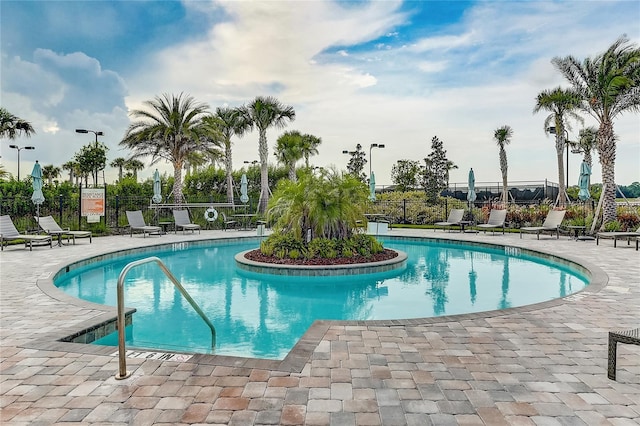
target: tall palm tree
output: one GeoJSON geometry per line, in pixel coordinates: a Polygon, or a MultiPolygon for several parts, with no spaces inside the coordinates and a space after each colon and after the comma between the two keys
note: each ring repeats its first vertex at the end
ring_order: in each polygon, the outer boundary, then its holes
{"type": "Polygon", "coordinates": [[[50,186],[53,182],[53,180],[59,177],[61,173],[61,169],[60,168],[53,165],[46,165],[42,167],[42,177],[47,180],[47,181],[50,186]]]}
{"type": "Polygon", "coordinates": [[[202,119],[206,114],[209,107],[205,104],[196,102],[193,97],[181,93],[177,95],[163,94],[143,103],[149,110],[134,110],[129,114],[138,120],[130,125],[123,139],[120,144],[132,150],[135,157],[152,156],[151,165],[162,159],[170,162],[174,169],[174,178],[173,195],[177,204],[182,203],[183,199],[182,188],[182,170],[185,159],[190,152],[201,150],[207,147],[208,141],[204,136],[206,132],[202,125],[202,119]]]}
{"type": "Polygon", "coordinates": [[[69,182],[73,184],[74,178],[74,173],[77,167],[77,163],[72,160],[62,164],[62,169],[68,171],[69,173],[69,182]]]}
{"type": "Polygon", "coordinates": [[[288,121],[295,121],[295,111],[293,107],[283,104],[273,97],[264,97],[258,96],[250,103],[242,107],[242,113],[244,122],[247,129],[252,129],[256,127],[259,133],[259,157],[261,165],[261,189],[259,205],[259,212],[265,213],[269,197],[268,166],[268,149],[266,133],[269,128],[273,127],[279,129],[284,128],[288,121]]]}
{"type": "Polygon", "coordinates": [[[127,162],[126,158],[119,157],[110,162],[110,167],[118,168],[118,181],[121,182],[123,177],[123,170],[127,162]]]}
{"type": "Polygon", "coordinates": [[[602,169],[603,195],[603,228],[608,223],[617,219],[615,196],[616,191],[615,174],[616,140],[612,122],[619,115],[625,112],[637,113],[640,109],[640,48],[635,44],[631,44],[625,35],[617,40],[603,53],[593,58],[587,58],[581,61],[572,56],[552,58],[552,62],[584,100],[581,108],[598,121],[597,148],[602,169]]]}
{"type": "Polygon", "coordinates": [[[544,129],[545,133],[555,133],[555,140],[558,170],[559,196],[558,200],[560,206],[564,206],[567,199],[563,156],[565,147],[567,147],[569,143],[565,136],[568,125],[565,121],[568,116],[582,123],[583,119],[574,112],[581,106],[581,98],[574,90],[566,90],[558,87],[550,90],[544,90],[537,95],[536,102],[533,112],[536,113],[542,110],[551,112],[544,120],[544,129]],[[553,123],[553,129],[550,127],[553,123]]]}
{"type": "Polygon", "coordinates": [[[319,154],[318,147],[322,142],[321,138],[315,136],[310,134],[303,134],[302,137],[302,143],[303,141],[302,148],[303,154],[305,161],[305,166],[307,169],[310,167],[309,162],[309,157],[319,154]]]}
{"type": "Polygon", "coordinates": [[[598,130],[593,126],[581,129],[579,133],[579,139],[576,145],[583,154],[583,159],[592,169],[592,153],[596,148],[597,138],[597,134],[598,130]]]}
{"type": "Polygon", "coordinates": [[[4,108],[0,106],[0,138],[14,139],[21,134],[28,137],[35,133],[33,126],[28,122],[14,115],[4,108]]]}
{"type": "Polygon", "coordinates": [[[507,125],[505,125],[495,130],[494,134],[494,138],[500,150],[499,154],[503,185],[501,198],[505,206],[508,202],[508,187],[507,172],[508,168],[507,159],[505,148],[506,145],[510,144],[513,131],[511,127],[507,125]]]}
{"type": "Polygon", "coordinates": [[[303,135],[298,131],[295,130],[286,132],[278,138],[274,154],[280,163],[282,163],[288,170],[290,180],[294,182],[296,181],[296,170],[295,166],[298,161],[304,157],[303,148],[303,135]]]}
{"type": "Polygon", "coordinates": [[[238,108],[218,107],[214,115],[205,117],[203,121],[206,127],[221,134],[222,144],[224,148],[224,162],[227,186],[227,202],[233,203],[234,197],[232,172],[233,174],[232,147],[231,137],[236,136],[242,136],[249,126],[247,122],[243,120],[242,110],[238,108]]]}
{"type": "Polygon", "coordinates": [[[137,172],[142,170],[146,167],[145,166],[143,162],[134,158],[127,160],[123,168],[131,173],[135,181],[137,181],[137,172]]]}

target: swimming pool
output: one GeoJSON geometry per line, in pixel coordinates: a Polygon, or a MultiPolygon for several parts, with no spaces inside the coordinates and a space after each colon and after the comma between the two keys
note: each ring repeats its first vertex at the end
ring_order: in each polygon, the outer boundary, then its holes
{"type": "MultiPolygon", "coordinates": [[[[399,271],[383,274],[316,279],[310,278],[281,279],[246,273],[237,269],[233,257],[238,252],[255,247],[258,242],[256,238],[245,241],[214,240],[206,242],[173,244],[153,252],[146,251],[87,264],[57,275],[55,285],[68,294],[91,302],[115,306],[117,277],[126,263],[153,255],[161,258],[215,325],[217,333],[216,354],[276,359],[282,359],[316,319],[351,319],[356,320],[417,318],[477,312],[521,306],[566,296],[582,289],[589,283],[586,272],[559,260],[537,257],[517,248],[482,245],[464,245],[456,242],[405,238],[382,238],[386,247],[402,250],[409,256],[406,267],[399,271]]],[[[211,353],[211,335],[208,327],[153,263],[132,269],[125,284],[126,306],[137,308],[132,326],[127,327],[127,346],[163,350],[211,353]]],[[[111,334],[94,343],[117,346],[117,334],[111,334]]]]}

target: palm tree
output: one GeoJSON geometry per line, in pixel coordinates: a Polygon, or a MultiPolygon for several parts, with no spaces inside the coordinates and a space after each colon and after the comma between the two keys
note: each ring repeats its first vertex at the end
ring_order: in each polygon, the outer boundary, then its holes
{"type": "Polygon", "coordinates": [[[615,221],[617,217],[615,198],[616,191],[615,176],[616,140],[612,122],[619,115],[627,111],[637,113],[640,109],[640,50],[637,44],[629,44],[629,39],[623,35],[609,47],[607,51],[592,58],[587,58],[581,61],[572,56],[553,58],[552,62],[568,81],[583,100],[582,109],[598,121],[597,148],[602,169],[603,196],[603,228],[609,222],[615,221]]]}
{"type": "Polygon", "coordinates": [[[588,127],[580,130],[579,135],[579,139],[575,145],[576,145],[583,154],[583,161],[587,163],[591,169],[592,167],[592,162],[593,162],[591,153],[596,147],[597,132],[598,130],[594,127],[588,127]]]}
{"type": "Polygon", "coordinates": [[[304,157],[303,148],[303,135],[298,131],[295,130],[286,132],[278,138],[275,150],[275,155],[279,162],[283,164],[288,170],[290,180],[294,182],[296,181],[296,171],[295,166],[298,161],[304,157]]]}
{"type": "Polygon", "coordinates": [[[4,180],[6,178],[10,176],[9,172],[4,169],[4,165],[0,165],[0,180],[4,180]]]}
{"type": "Polygon", "coordinates": [[[231,139],[234,135],[241,137],[248,128],[247,122],[243,121],[242,110],[238,108],[223,108],[217,107],[215,115],[209,116],[203,119],[205,126],[213,131],[220,133],[224,150],[224,162],[227,186],[227,202],[233,203],[234,197],[232,172],[233,174],[232,147],[231,139]]]}
{"type": "Polygon", "coordinates": [[[77,163],[72,160],[62,164],[62,169],[68,171],[69,173],[69,182],[73,184],[74,177],[74,173],[77,167],[77,163]]]}
{"type": "Polygon", "coordinates": [[[249,104],[242,107],[242,112],[244,123],[247,129],[253,129],[254,125],[258,130],[259,134],[259,155],[261,166],[261,190],[259,202],[259,212],[265,213],[269,197],[268,170],[268,149],[266,132],[271,126],[279,129],[285,127],[288,121],[295,121],[295,112],[292,106],[288,106],[281,103],[274,97],[264,97],[258,96],[249,104]]]}
{"type": "Polygon", "coordinates": [[[303,134],[302,137],[302,148],[303,156],[305,160],[305,166],[307,169],[310,167],[309,162],[309,157],[318,154],[318,147],[322,142],[321,138],[315,136],[310,134],[303,134]]]}
{"type": "Polygon", "coordinates": [[[42,169],[42,177],[47,180],[49,185],[53,184],[53,180],[59,177],[61,173],[61,169],[58,167],[51,165],[45,165],[42,169]]]}
{"type": "Polygon", "coordinates": [[[564,206],[567,199],[563,155],[565,147],[570,143],[565,139],[566,129],[568,126],[565,122],[566,115],[580,122],[584,120],[574,112],[581,106],[581,99],[577,93],[571,90],[566,90],[559,87],[551,90],[544,90],[537,95],[536,102],[533,112],[536,113],[542,110],[551,112],[544,120],[544,129],[545,133],[555,132],[557,162],[558,170],[559,194],[558,200],[560,206],[564,206]]]}
{"type": "Polygon", "coordinates": [[[499,154],[503,185],[501,198],[505,206],[508,202],[508,189],[507,172],[508,168],[507,159],[505,148],[506,145],[510,144],[513,131],[511,127],[507,125],[505,125],[495,130],[494,134],[494,138],[500,150],[499,154]]]}
{"type": "Polygon", "coordinates": [[[4,108],[0,106],[0,138],[14,139],[21,134],[28,137],[35,133],[33,126],[28,122],[14,115],[4,108]]]}
{"type": "Polygon", "coordinates": [[[118,168],[118,181],[121,182],[123,177],[123,170],[127,162],[126,158],[119,157],[115,159],[110,163],[110,167],[118,168]]]}
{"type": "Polygon", "coordinates": [[[135,181],[136,180],[137,182],[137,172],[144,169],[145,167],[144,163],[142,161],[135,159],[128,159],[125,164],[124,167],[125,170],[130,171],[135,181]]]}
{"type": "Polygon", "coordinates": [[[176,95],[163,94],[143,103],[150,110],[133,110],[130,115],[140,120],[131,124],[120,144],[132,150],[135,157],[152,156],[151,165],[162,159],[169,161],[174,169],[174,178],[173,195],[177,204],[182,203],[183,198],[182,189],[182,170],[185,159],[190,152],[202,150],[207,147],[208,140],[203,137],[206,132],[202,125],[202,119],[206,114],[209,107],[205,104],[196,102],[193,97],[182,94],[176,95]]]}

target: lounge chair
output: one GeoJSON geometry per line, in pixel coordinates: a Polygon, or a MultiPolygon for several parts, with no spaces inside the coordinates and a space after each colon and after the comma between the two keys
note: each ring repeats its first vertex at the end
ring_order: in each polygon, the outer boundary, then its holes
{"type": "Polygon", "coordinates": [[[126,211],[126,215],[129,223],[130,231],[130,235],[132,236],[134,231],[141,231],[143,234],[143,238],[146,238],[147,233],[148,235],[154,234],[161,235],[162,231],[160,227],[147,225],[145,222],[141,210],[135,211],[126,211]]]}
{"type": "Polygon", "coordinates": [[[545,232],[555,232],[558,240],[559,238],[559,229],[562,222],[565,216],[566,210],[550,210],[548,213],[546,218],[542,225],[543,226],[531,227],[526,227],[520,228],[520,238],[522,238],[522,232],[528,232],[533,233],[534,231],[537,235],[537,238],[539,241],[540,233],[545,232]]]}
{"type": "Polygon", "coordinates": [[[496,209],[491,210],[488,222],[484,224],[479,224],[475,226],[478,228],[483,229],[486,234],[486,229],[490,229],[493,231],[498,228],[502,228],[502,232],[504,235],[505,231],[506,209],[500,210],[496,209]]]}
{"type": "Polygon", "coordinates": [[[46,233],[52,236],[58,236],[58,244],[61,245],[61,238],[67,237],[67,244],[71,238],[75,246],[76,238],[89,238],[90,244],[92,241],[92,231],[72,231],[68,228],[63,229],[60,227],[52,216],[46,216],[44,217],[34,217],[40,228],[46,233]]]}
{"type": "Polygon", "coordinates": [[[640,328],[636,328],[634,329],[626,330],[610,331],[608,334],[608,379],[616,380],[617,349],[617,343],[640,345],[640,328]]]}
{"type": "MultiPolygon", "coordinates": [[[[434,223],[434,226],[446,227],[459,226],[463,218],[464,213],[464,209],[452,209],[450,212],[448,217],[446,221],[434,223]]],[[[434,230],[435,232],[435,227],[434,230]]]]}
{"type": "Polygon", "coordinates": [[[174,222],[174,229],[176,234],[178,229],[182,229],[184,234],[187,230],[191,230],[193,234],[195,230],[198,230],[200,234],[201,227],[200,225],[192,223],[189,217],[189,214],[187,210],[173,210],[174,222]]]}
{"type": "Polygon", "coordinates": [[[639,246],[640,230],[640,226],[635,232],[631,231],[632,232],[600,232],[596,234],[596,243],[598,246],[600,238],[613,238],[614,242],[614,247],[616,247],[617,239],[626,239],[629,246],[631,239],[635,237],[636,244],[636,250],[638,250],[639,246]]]}
{"type": "Polygon", "coordinates": [[[40,235],[20,234],[9,215],[4,215],[0,217],[0,250],[4,250],[4,242],[6,241],[23,240],[25,244],[25,248],[28,246],[31,252],[34,243],[41,244],[47,244],[52,248],[52,237],[49,235],[40,235]]]}

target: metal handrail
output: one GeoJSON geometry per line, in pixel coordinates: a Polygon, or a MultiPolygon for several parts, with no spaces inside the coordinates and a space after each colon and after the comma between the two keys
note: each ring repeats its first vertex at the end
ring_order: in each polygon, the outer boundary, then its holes
{"type": "Polygon", "coordinates": [[[118,381],[127,378],[132,374],[126,371],[125,331],[124,296],[124,281],[127,274],[133,267],[152,262],[156,262],[160,268],[210,328],[212,335],[212,349],[215,348],[216,340],[216,333],[213,325],[201,309],[162,261],[157,257],[150,257],[132,262],[131,262],[124,267],[119,276],[117,284],[117,319],[118,337],[119,359],[119,372],[115,377],[118,381]]]}

